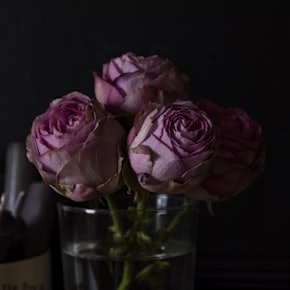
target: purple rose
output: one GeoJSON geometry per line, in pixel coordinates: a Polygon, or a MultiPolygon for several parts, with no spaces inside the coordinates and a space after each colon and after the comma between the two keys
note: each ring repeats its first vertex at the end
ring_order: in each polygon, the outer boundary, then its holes
{"type": "Polygon", "coordinates": [[[179,71],[172,62],[167,59],[163,59],[156,55],[146,57],[138,56],[130,52],[113,59],[110,62],[103,65],[102,79],[94,72],[95,90],[95,94],[98,101],[105,106],[107,110],[115,114],[122,114],[126,113],[130,115],[134,115],[142,108],[143,104],[149,101],[158,101],[161,103],[170,103],[178,99],[186,99],[188,96],[188,79],[187,75],[179,71]]]}
{"type": "Polygon", "coordinates": [[[50,106],[45,113],[35,118],[31,128],[31,132],[26,141],[27,153],[28,159],[35,165],[43,179],[46,182],[59,193],[76,201],[81,201],[93,199],[113,192],[119,189],[122,185],[120,175],[122,159],[121,145],[126,139],[126,133],[122,126],[112,117],[107,116],[97,102],[78,92],[73,92],[63,97],[55,100],[51,102],[50,106]]]}
{"type": "Polygon", "coordinates": [[[213,163],[208,178],[204,181],[203,186],[210,194],[218,196],[221,201],[226,200],[236,195],[244,190],[263,172],[265,160],[265,149],[261,126],[247,115],[243,110],[236,108],[222,108],[211,102],[206,100],[202,100],[197,103],[198,107],[206,112],[210,117],[218,128],[220,132],[221,139],[220,144],[220,151],[213,163]]]}
{"type": "Polygon", "coordinates": [[[197,108],[191,101],[183,101],[174,103],[170,105],[163,105],[150,103],[145,106],[143,111],[137,114],[134,125],[128,136],[129,156],[130,163],[137,176],[139,182],[142,187],[152,192],[175,194],[185,194],[197,199],[206,199],[210,198],[205,191],[200,191],[199,186],[207,174],[213,159],[218,143],[217,133],[211,121],[205,113],[197,108]]]}

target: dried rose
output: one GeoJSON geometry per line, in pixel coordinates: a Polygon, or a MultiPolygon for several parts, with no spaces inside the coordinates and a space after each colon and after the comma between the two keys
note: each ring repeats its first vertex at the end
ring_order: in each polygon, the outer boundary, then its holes
{"type": "Polygon", "coordinates": [[[78,92],[73,92],[63,97],[52,101],[49,107],[45,113],[35,118],[32,125],[31,132],[26,139],[27,155],[28,159],[35,165],[43,179],[46,182],[59,193],[76,201],[81,201],[88,200],[111,193],[119,189],[122,184],[120,176],[122,157],[122,144],[125,140],[126,133],[122,126],[112,117],[106,115],[100,105],[89,97],[78,92]]]}
{"type": "Polygon", "coordinates": [[[167,59],[163,59],[156,55],[148,56],[150,57],[137,56],[131,52],[111,60],[110,62],[103,65],[102,79],[94,72],[95,92],[97,100],[104,105],[107,110],[115,114],[126,114],[133,115],[140,110],[144,103],[151,101],[158,101],[162,103],[170,103],[178,99],[186,99],[188,96],[188,79],[187,75],[179,71],[173,63],[167,59]]]}
{"type": "Polygon", "coordinates": [[[138,180],[141,186],[149,191],[153,192],[173,194],[185,194],[193,198],[202,200],[211,198],[203,191],[199,191],[199,185],[207,174],[215,154],[218,144],[218,139],[216,130],[211,121],[205,113],[197,108],[191,101],[183,101],[167,105],[154,104],[150,103],[145,106],[143,111],[136,115],[134,126],[131,130],[128,137],[129,155],[130,165],[137,175],[138,180]]]}
{"type": "Polygon", "coordinates": [[[250,118],[246,112],[238,108],[223,108],[207,100],[202,100],[197,103],[198,107],[205,111],[210,117],[218,128],[220,132],[221,139],[220,144],[220,151],[217,157],[214,161],[210,170],[210,174],[203,184],[203,187],[211,194],[219,197],[220,201],[226,200],[240,193],[253,183],[256,178],[263,172],[265,160],[265,149],[264,140],[261,127],[257,122],[250,118]]]}

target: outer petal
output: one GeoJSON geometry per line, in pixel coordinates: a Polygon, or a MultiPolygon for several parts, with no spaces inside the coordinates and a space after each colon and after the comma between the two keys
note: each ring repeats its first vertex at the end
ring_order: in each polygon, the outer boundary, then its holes
{"type": "Polygon", "coordinates": [[[87,185],[79,184],[68,185],[60,184],[50,184],[51,187],[58,193],[70,199],[78,202],[92,200],[101,197],[101,193],[98,192],[95,188],[86,186],[87,185]]]}
{"type": "Polygon", "coordinates": [[[130,149],[130,155],[131,165],[137,175],[140,174],[152,174],[153,166],[153,162],[154,156],[153,158],[153,153],[149,147],[142,145],[138,146],[130,149]]]}
{"type": "Polygon", "coordinates": [[[127,94],[124,100],[124,101],[120,106],[120,110],[131,114],[134,115],[137,113],[150,101],[152,102],[157,101],[160,103],[164,102],[163,101],[163,94],[161,98],[160,95],[158,91],[154,88],[150,87],[142,87],[144,88],[134,90],[127,94]]]}
{"type": "Polygon", "coordinates": [[[178,95],[183,99],[187,99],[188,97],[189,83],[189,79],[187,75],[178,71],[176,68],[169,69],[171,70],[166,71],[162,74],[152,81],[151,85],[162,90],[172,92],[176,92],[174,93],[178,95]]]}
{"type": "Polygon", "coordinates": [[[135,91],[149,84],[151,80],[145,73],[141,72],[135,72],[131,73],[128,73],[124,75],[121,76],[115,80],[114,85],[125,95],[129,94],[130,92],[135,91]]]}
{"type": "Polygon", "coordinates": [[[195,177],[190,179],[183,183],[179,183],[173,180],[168,181],[160,183],[161,182],[155,183],[147,183],[146,175],[141,177],[139,177],[139,181],[142,187],[146,189],[151,192],[170,194],[182,194],[196,200],[211,201],[219,201],[219,197],[210,194],[203,188],[199,185],[203,177],[199,179],[195,177]]]}
{"type": "Polygon", "coordinates": [[[108,81],[112,82],[121,75],[125,74],[126,73],[131,73],[139,70],[135,63],[134,54],[130,53],[126,54],[111,60],[109,63],[103,66],[103,75],[108,81]]]}
{"type": "Polygon", "coordinates": [[[118,90],[118,89],[106,81],[99,77],[98,77],[96,73],[94,73],[94,78],[95,86],[94,84],[95,95],[98,101],[102,104],[109,106],[117,106],[117,107],[121,105],[124,97],[122,95],[118,90]]]}

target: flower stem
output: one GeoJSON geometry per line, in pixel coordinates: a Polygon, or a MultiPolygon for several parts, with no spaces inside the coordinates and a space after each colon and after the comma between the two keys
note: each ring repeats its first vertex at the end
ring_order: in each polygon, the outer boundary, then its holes
{"type": "MultiPolygon", "coordinates": [[[[122,279],[118,287],[118,290],[128,290],[133,278],[133,264],[131,260],[127,258],[124,262],[123,272],[122,277],[122,279]]],[[[116,210],[117,209],[116,204],[114,198],[113,199],[110,195],[105,199],[107,200],[108,208],[109,208],[113,223],[114,230],[116,234],[120,237],[122,237],[122,229],[116,210]]]]}
{"type": "Polygon", "coordinates": [[[124,261],[124,265],[123,270],[122,279],[118,287],[118,290],[128,290],[133,279],[133,262],[129,259],[128,259],[124,261]]]}
{"type": "Polygon", "coordinates": [[[183,205],[181,209],[175,216],[171,221],[170,223],[161,236],[160,239],[161,242],[165,242],[170,235],[174,229],[178,224],[184,215],[185,215],[189,208],[191,204],[187,199],[185,199],[183,205]]]}
{"type": "Polygon", "coordinates": [[[141,222],[142,224],[143,215],[144,217],[144,212],[147,206],[147,202],[149,194],[149,192],[145,191],[147,192],[143,191],[146,193],[142,196],[142,198],[139,202],[138,200],[136,208],[137,210],[137,216],[133,227],[136,231],[140,226],[141,222]]]}
{"type": "Polygon", "coordinates": [[[115,201],[111,196],[112,195],[108,195],[106,198],[106,199],[110,213],[112,218],[113,224],[115,231],[118,235],[121,235],[122,233],[122,228],[120,224],[116,210],[117,209],[115,201]]]}

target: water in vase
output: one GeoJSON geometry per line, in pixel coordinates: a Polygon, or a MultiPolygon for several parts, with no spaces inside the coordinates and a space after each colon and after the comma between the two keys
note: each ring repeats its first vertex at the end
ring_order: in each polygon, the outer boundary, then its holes
{"type": "MultiPolygon", "coordinates": [[[[128,290],[194,290],[195,258],[195,250],[189,249],[187,244],[179,242],[172,242],[160,254],[138,255],[130,260],[133,265],[133,282],[128,290]],[[147,275],[137,276],[144,268],[148,269],[147,275]]],[[[63,262],[65,290],[117,290],[123,273],[124,260],[120,258],[110,258],[106,255],[102,254],[102,249],[95,244],[89,243],[78,243],[80,244],[69,245],[63,248],[63,262]]]]}

